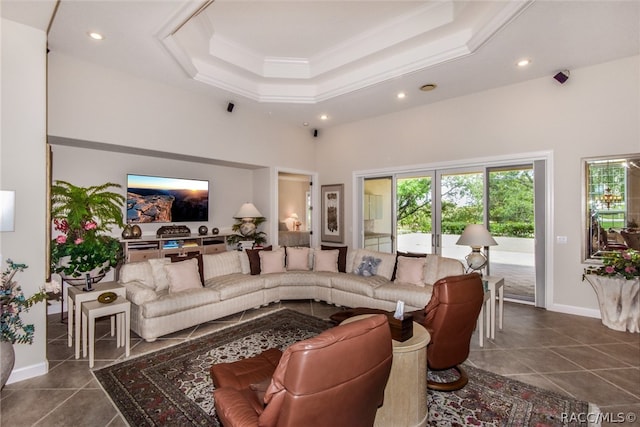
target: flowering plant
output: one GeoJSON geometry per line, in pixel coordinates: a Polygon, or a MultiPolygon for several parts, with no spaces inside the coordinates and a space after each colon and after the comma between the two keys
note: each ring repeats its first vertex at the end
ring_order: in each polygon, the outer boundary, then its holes
{"type": "Polygon", "coordinates": [[[104,274],[111,268],[116,266],[122,257],[122,248],[118,239],[101,233],[109,230],[112,225],[123,226],[122,207],[126,201],[122,195],[104,190],[110,187],[121,187],[117,184],[107,183],[99,186],[79,187],[64,181],[57,181],[52,187],[52,216],[54,228],[60,234],[51,242],[51,272],[60,273],[70,277],[79,276],[83,273],[98,269],[97,274],[104,274]]]}
{"type": "Polygon", "coordinates": [[[585,270],[585,274],[591,274],[614,277],[615,276],[621,276],[628,280],[634,279],[636,277],[640,276],[640,252],[632,249],[628,249],[623,251],[615,251],[604,254],[603,265],[599,267],[590,267],[585,270]]]}
{"type": "Polygon", "coordinates": [[[32,344],[33,342],[35,329],[33,324],[29,324],[25,325],[20,317],[21,312],[26,312],[35,304],[46,299],[52,293],[57,294],[60,290],[59,284],[55,282],[40,290],[29,298],[25,298],[21,288],[13,279],[15,274],[22,271],[28,267],[24,264],[18,264],[8,259],[7,262],[10,265],[2,273],[2,279],[0,289],[0,341],[13,343],[21,343],[32,344]]]}
{"type": "Polygon", "coordinates": [[[121,258],[121,246],[118,240],[112,237],[96,234],[96,223],[90,220],[86,222],[81,229],[71,230],[66,220],[54,219],[54,229],[63,233],[57,236],[51,247],[51,253],[52,271],[56,273],[62,273],[70,277],[99,268],[97,274],[101,274],[116,266],[121,258]]]}

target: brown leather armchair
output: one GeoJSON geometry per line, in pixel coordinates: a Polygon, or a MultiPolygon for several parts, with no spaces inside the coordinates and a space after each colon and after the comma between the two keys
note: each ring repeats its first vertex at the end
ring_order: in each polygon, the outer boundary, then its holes
{"type": "Polygon", "coordinates": [[[226,364],[212,365],[211,374],[216,388],[213,395],[217,414],[225,427],[240,426],[287,426],[324,427],[328,426],[361,427],[373,425],[377,409],[382,403],[384,391],[391,367],[392,349],[390,330],[386,315],[378,315],[332,328],[317,336],[292,345],[282,355],[274,371],[274,357],[278,357],[278,350],[268,350],[257,357],[226,364]],[[259,376],[270,371],[274,373],[261,382],[259,376]]]}
{"type": "Polygon", "coordinates": [[[439,280],[434,284],[432,296],[425,309],[414,313],[414,321],[423,324],[430,334],[431,340],[427,347],[427,360],[429,369],[434,371],[455,368],[459,374],[458,380],[448,383],[441,383],[428,381],[428,388],[440,391],[451,391],[460,389],[468,383],[468,376],[460,364],[466,360],[469,354],[470,342],[484,299],[484,290],[481,277],[477,272],[463,275],[451,276],[439,280]]]}

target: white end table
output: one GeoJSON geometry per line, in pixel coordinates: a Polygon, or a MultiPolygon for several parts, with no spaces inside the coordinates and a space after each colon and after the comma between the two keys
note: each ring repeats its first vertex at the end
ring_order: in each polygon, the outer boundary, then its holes
{"type": "Polygon", "coordinates": [[[488,308],[487,305],[490,301],[491,297],[491,293],[487,289],[484,293],[483,301],[478,319],[478,326],[479,346],[483,348],[484,344],[485,332],[488,339],[490,336],[490,327],[491,321],[490,317],[491,313],[490,303],[488,308]],[[486,320],[486,327],[485,324],[485,318],[486,320]]]}
{"type": "Polygon", "coordinates": [[[89,365],[92,369],[94,365],[95,347],[95,319],[102,317],[115,315],[117,319],[116,336],[117,347],[125,346],[125,355],[127,358],[130,354],[130,307],[131,303],[123,297],[119,296],[116,300],[110,303],[102,303],[96,300],[82,303],[82,328],[83,350],[83,357],[86,356],[87,345],[89,350],[89,365]]]}
{"type": "Polygon", "coordinates": [[[503,330],[504,302],[504,278],[492,276],[482,276],[483,281],[487,281],[488,289],[491,295],[490,298],[490,338],[495,340],[496,320],[496,295],[498,298],[498,326],[500,330],[503,330]]]}
{"type": "MultiPolygon", "coordinates": [[[[80,344],[81,336],[80,332],[81,326],[81,317],[82,313],[81,309],[82,303],[97,300],[98,296],[105,292],[114,292],[120,297],[126,298],[126,288],[116,282],[105,282],[93,285],[94,291],[83,291],[81,287],[72,286],[68,286],[68,346],[71,347],[75,337],[75,359],[80,359],[80,344]]],[[[112,324],[112,336],[113,334],[113,322],[112,324]]]]}

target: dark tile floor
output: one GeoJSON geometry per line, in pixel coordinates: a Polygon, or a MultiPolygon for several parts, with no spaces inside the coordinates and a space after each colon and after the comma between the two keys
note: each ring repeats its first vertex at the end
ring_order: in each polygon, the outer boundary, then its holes
{"type": "MultiPolygon", "coordinates": [[[[618,412],[640,417],[640,335],[613,331],[603,326],[600,320],[550,312],[525,305],[505,303],[505,316],[504,331],[497,331],[495,340],[486,340],[483,349],[478,346],[477,331],[472,340],[469,361],[472,365],[597,404],[605,414],[617,417],[618,412]]],[[[91,373],[87,359],[74,359],[73,348],[67,347],[66,324],[60,323],[60,315],[49,315],[47,355],[51,366],[47,375],[7,385],[0,393],[0,426],[122,426],[127,425],[91,373]]],[[[285,307],[326,319],[339,308],[330,305],[308,301],[276,303],[258,310],[250,310],[221,320],[200,325],[162,338],[153,343],[146,343],[133,333],[131,357],[197,337],[233,323],[243,321],[267,311],[285,307]]],[[[96,369],[122,358],[123,350],[116,348],[115,342],[109,333],[109,321],[101,321],[99,325],[100,338],[96,345],[96,369]]],[[[640,420],[633,423],[603,423],[603,425],[640,426],[640,420]]]]}

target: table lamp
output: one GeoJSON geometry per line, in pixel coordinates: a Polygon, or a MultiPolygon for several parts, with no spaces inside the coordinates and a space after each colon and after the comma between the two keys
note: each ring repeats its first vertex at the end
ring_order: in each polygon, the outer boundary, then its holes
{"type": "Polygon", "coordinates": [[[244,203],[240,208],[238,212],[234,216],[234,218],[243,220],[239,228],[240,233],[244,236],[250,236],[254,234],[256,230],[256,226],[254,222],[255,218],[261,218],[262,214],[258,210],[252,203],[244,203]]]}
{"type": "Polygon", "coordinates": [[[481,224],[468,224],[465,228],[462,234],[456,243],[458,245],[470,246],[472,248],[472,252],[465,257],[468,265],[468,270],[479,271],[483,269],[487,263],[487,258],[481,251],[481,247],[494,246],[498,244],[486,228],[481,224]]]}
{"type": "Polygon", "coordinates": [[[293,221],[292,222],[293,228],[295,231],[299,231],[299,228],[301,224],[298,217],[297,213],[292,213],[290,217],[293,221]]]}

